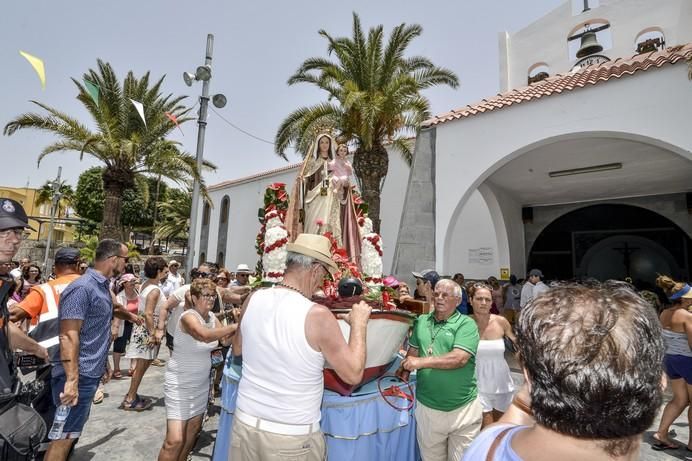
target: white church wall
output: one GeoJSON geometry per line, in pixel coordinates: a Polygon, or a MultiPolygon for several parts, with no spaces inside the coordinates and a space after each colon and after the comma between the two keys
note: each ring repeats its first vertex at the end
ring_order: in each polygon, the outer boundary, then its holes
{"type": "Polygon", "coordinates": [[[228,187],[215,188],[210,193],[214,207],[211,214],[208,251],[208,260],[215,261],[219,250],[217,246],[221,203],[224,196],[228,195],[230,200],[229,215],[229,229],[225,254],[224,263],[227,268],[233,269],[240,263],[248,264],[252,269],[258,260],[255,248],[255,239],[260,227],[257,215],[259,208],[263,207],[264,193],[268,185],[277,182],[286,183],[289,192],[297,174],[297,168],[286,171],[234,184],[228,187]]]}
{"type": "Polygon", "coordinates": [[[396,244],[400,225],[402,212],[404,204],[410,169],[398,152],[389,149],[389,170],[383,186],[381,200],[381,234],[383,242],[383,270],[385,274],[391,273],[396,244]]]}
{"type": "Polygon", "coordinates": [[[687,75],[687,66],[683,63],[642,72],[632,76],[532,101],[480,115],[438,125],[436,129],[436,258],[438,269],[448,272],[454,269],[446,259],[451,254],[452,226],[468,198],[483,181],[500,167],[515,158],[535,148],[558,140],[594,136],[640,140],[670,150],[692,161],[692,142],[687,125],[692,116],[692,93],[687,75]]]}
{"type": "Polygon", "coordinates": [[[497,237],[494,224],[488,206],[483,197],[478,191],[473,191],[464,205],[457,218],[452,236],[450,240],[449,257],[444,274],[449,275],[459,272],[463,273],[467,279],[485,279],[492,275],[499,277],[499,267],[497,237]]]}

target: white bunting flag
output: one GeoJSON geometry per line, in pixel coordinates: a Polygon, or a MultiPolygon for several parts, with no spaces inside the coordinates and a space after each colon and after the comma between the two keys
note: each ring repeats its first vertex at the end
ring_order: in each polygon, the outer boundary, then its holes
{"type": "Polygon", "coordinates": [[[146,127],[146,120],[145,118],[143,105],[142,103],[132,99],[130,99],[130,100],[138,112],[146,127]]]}

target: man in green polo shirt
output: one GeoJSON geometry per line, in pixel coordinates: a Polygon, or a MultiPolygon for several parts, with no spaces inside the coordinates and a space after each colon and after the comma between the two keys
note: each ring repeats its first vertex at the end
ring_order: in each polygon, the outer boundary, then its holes
{"type": "Polygon", "coordinates": [[[419,317],[415,324],[408,353],[401,365],[408,371],[417,370],[416,408],[417,438],[423,461],[458,460],[481,429],[482,408],[477,397],[477,385],[475,375],[475,356],[479,340],[479,334],[476,324],[470,317],[461,314],[455,309],[461,299],[461,287],[452,280],[441,280],[433,287],[434,311],[419,317]]]}

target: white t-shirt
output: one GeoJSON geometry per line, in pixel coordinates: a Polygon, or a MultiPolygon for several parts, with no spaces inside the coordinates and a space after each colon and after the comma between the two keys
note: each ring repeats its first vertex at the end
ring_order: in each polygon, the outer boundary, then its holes
{"type": "Polygon", "coordinates": [[[178,288],[172,292],[171,297],[176,299],[178,302],[178,304],[169,315],[166,328],[168,334],[175,336],[176,327],[179,319],[181,315],[184,310],[185,302],[185,295],[189,292],[190,288],[190,284],[186,284],[178,288]]]}
{"type": "Polygon", "coordinates": [[[173,274],[169,272],[166,281],[162,285],[162,290],[164,294],[167,298],[170,297],[173,292],[182,286],[183,282],[183,277],[179,274],[173,274]]]}
{"type": "Polygon", "coordinates": [[[546,284],[541,281],[539,281],[533,288],[533,298],[537,297],[542,293],[548,290],[549,288],[546,284]]]}

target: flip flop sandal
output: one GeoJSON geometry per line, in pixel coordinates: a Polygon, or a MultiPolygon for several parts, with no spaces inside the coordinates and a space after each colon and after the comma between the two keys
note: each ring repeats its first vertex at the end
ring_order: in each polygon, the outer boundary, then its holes
{"type": "Polygon", "coordinates": [[[658,442],[651,445],[651,448],[656,451],[675,450],[676,450],[681,447],[675,445],[662,442],[658,442]]]}
{"type": "Polygon", "coordinates": [[[118,371],[114,371],[112,375],[112,379],[117,380],[119,380],[123,378],[123,376],[120,370],[116,370],[118,371]]]}
{"type": "Polygon", "coordinates": [[[139,396],[138,395],[135,399],[130,402],[124,400],[118,408],[127,411],[135,411],[139,412],[144,411],[150,408],[152,404],[152,399],[144,399],[139,396]]]}
{"type": "Polygon", "coordinates": [[[99,404],[103,402],[105,395],[104,396],[104,392],[100,387],[96,392],[93,399],[93,403],[95,404],[99,404]]]}

